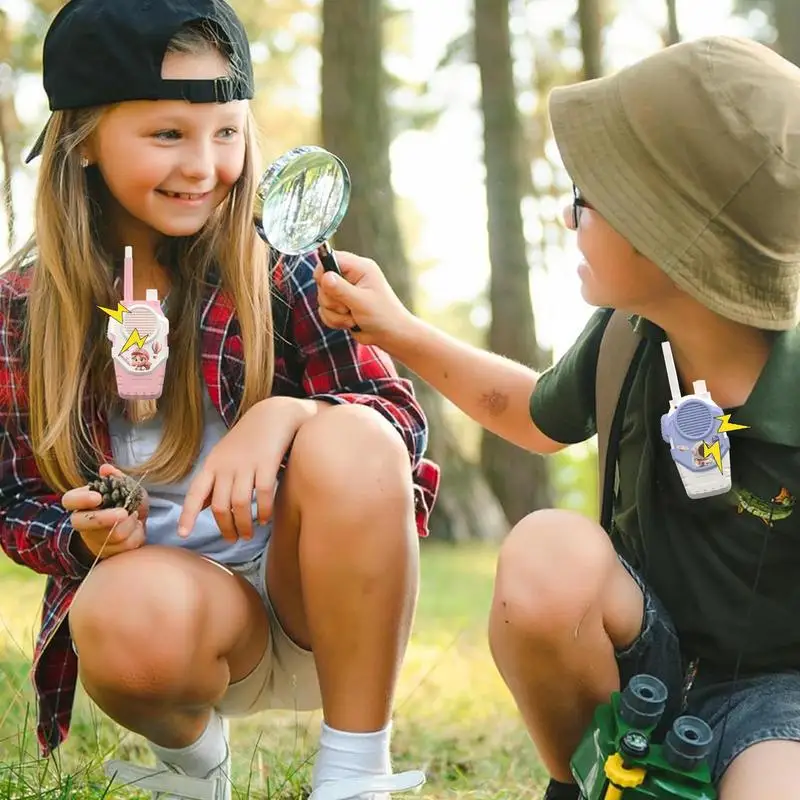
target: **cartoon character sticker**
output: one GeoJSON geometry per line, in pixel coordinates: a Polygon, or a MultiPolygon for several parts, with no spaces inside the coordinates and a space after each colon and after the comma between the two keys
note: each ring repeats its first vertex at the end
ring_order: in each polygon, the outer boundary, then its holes
{"type": "Polygon", "coordinates": [[[149,351],[146,344],[129,351],[128,362],[135,371],[149,371],[153,366],[153,362],[162,348],[161,344],[157,341],[153,341],[149,346],[149,351]],[[151,352],[153,357],[151,360],[151,352]]]}
{"type": "Polygon", "coordinates": [[[134,369],[138,371],[147,371],[150,367],[150,355],[145,349],[137,349],[136,350],[130,351],[129,362],[134,369]]]}
{"type": "MultiPolygon", "coordinates": [[[[692,452],[694,466],[698,468],[706,468],[718,462],[715,456],[711,449],[705,441],[700,441],[691,448],[692,452]]],[[[722,470],[720,465],[720,472],[722,470]]]]}

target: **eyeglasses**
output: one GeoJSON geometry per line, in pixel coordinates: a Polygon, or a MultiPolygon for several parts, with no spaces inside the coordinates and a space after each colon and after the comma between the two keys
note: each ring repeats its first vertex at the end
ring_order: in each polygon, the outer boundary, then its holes
{"type": "Polygon", "coordinates": [[[573,226],[577,229],[580,219],[581,209],[586,208],[593,209],[593,206],[583,197],[575,184],[573,184],[573,202],[572,206],[573,226]]]}

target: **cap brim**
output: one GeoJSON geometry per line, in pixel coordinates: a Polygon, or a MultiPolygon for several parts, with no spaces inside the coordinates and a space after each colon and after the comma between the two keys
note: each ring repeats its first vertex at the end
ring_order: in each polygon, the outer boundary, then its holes
{"type": "Polygon", "coordinates": [[[27,164],[34,160],[41,154],[45,137],[50,125],[52,116],[47,122],[33,146],[26,157],[25,162],[27,164]]]}

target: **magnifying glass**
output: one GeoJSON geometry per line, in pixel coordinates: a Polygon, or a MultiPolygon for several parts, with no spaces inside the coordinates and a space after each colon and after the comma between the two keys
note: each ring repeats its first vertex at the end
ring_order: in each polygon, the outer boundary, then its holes
{"type": "Polygon", "coordinates": [[[288,255],[304,255],[316,251],[325,270],[341,273],[334,254],[328,244],[328,239],[334,234],[345,215],[350,200],[351,182],[347,168],[339,158],[321,147],[313,146],[302,146],[290,150],[275,161],[264,174],[257,188],[254,212],[254,222],[260,237],[277,252],[288,255]]]}

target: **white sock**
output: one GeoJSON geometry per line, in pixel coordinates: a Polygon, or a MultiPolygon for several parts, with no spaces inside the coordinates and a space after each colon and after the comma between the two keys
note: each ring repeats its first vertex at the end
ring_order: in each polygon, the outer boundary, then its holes
{"type": "Polygon", "coordinates": [[[176,767],[185,774],[192,777],[205,778],[224,762],[228,753],[228,746],[223,725],[223,719],[216,711],[212,710],[211,718],[205,730],[195,742],[183,748],[175,749],[166,748],[149,742],[151,750],[162,763],[176,767]]]}
{"type": "Polygon", "coordinates": [[[323,721],[319,743],[319,749],[313,769],[312,787],[316,788],[322,784],[331,781],[373,775],[391,775],[390,743],[392,726],[391,722],[383,729],[375,732],[363,733],[346,732],[333,729],[323,721]]]}

